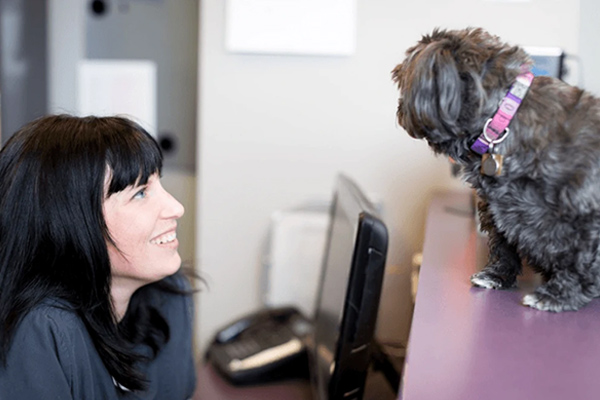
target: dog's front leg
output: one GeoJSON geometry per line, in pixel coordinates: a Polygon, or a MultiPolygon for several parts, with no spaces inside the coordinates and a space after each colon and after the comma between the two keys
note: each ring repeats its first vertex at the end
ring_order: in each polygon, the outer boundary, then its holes
{"type": "Polygon", "coordinates": [[[582,307],[591,301],[593,297],[597,296],[598,292],[594,277],[576,272],[576,268],[569,269],[565,268],[553,273],[549,281],[537,288],[533,293],[526,295],[523,299],[523,304],[544,311],[560,312],[563,311],[575,311],[582,307]]]}
{"type": "Polygon", "coordinates": [[[488,234],[488,238],[489,256],[487,265],[481,271],[476,273],[471,276],[471,281],[473,285],[490,289],[506,289],[516,286],[516,277],[521,273],[522,265],[521,259],[513,245],[509,244],[503,234],[498,232],[488,208],[488,204],[485,200],[481,199],[478,203],[478,210],[480,218],[481,229],[488,234]]]}

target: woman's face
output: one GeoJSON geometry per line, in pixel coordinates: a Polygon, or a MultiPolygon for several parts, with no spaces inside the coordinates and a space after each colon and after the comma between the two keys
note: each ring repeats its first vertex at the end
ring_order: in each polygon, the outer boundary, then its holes
{"type": "Polygon", "coordinates": [[[106,198],[103,205],[104,215],[108,230],[116,246],[108,242],[108,249],[111,266],[112,279],[138,286],[157,281],[176,272],[180,267],[181,259],[178,253],[178,242],[176,235],[177,219],[183,215],[184,207],[161,186],[159,176],[155,174],[149,178],[147,184],[138,186],[131,186],[106,198]]]}

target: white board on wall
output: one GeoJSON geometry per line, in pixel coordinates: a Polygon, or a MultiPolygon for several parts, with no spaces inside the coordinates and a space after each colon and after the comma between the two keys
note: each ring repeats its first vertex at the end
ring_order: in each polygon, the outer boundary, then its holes
{"type": "Polygon", "coordinates": [[[323,55],[346,56],[354,53],[356,45],[356,0],[227,0],[226,9],[225,45],[227,51],[238,53],[286,54],[309,55],[323,55]]]}

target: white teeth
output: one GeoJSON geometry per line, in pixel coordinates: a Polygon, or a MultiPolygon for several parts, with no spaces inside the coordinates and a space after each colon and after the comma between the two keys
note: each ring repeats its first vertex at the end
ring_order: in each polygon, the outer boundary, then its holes
{"type": "Polygon", "coordinates": [[[176,238],[176,233],[174,232],[160,237],[156,239],[151,241],[151,243],[156,244],[163,244],[171,242],[175,240],[176,238]]]}

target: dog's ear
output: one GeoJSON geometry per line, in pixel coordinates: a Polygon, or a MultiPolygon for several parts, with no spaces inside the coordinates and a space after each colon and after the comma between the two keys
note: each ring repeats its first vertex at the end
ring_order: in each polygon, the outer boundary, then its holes
{"type": "Polygon", "coordinates": [[[462,105],[462,85],[458,68],[450,42],[441,40],[429,43],[417,54],[413,58],[409,72],[410,76],[403,82],[411,82],[404,89],[402,93],[405,104],[411,104],[411,119],[428,128],[428,131],[438,131],[456,134],[458,129],[458,120],[462,105]]]}

